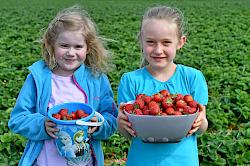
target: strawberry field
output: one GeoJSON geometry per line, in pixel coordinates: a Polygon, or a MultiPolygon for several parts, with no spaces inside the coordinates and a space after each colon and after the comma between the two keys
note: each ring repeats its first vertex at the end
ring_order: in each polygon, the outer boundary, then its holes
{"type": "MultiPolygon", "coordinates": [[[[1,12],[0,21],[0,115],[0,165],[17,165],[25,145],[26,139],[11,132],[7,126],[9,115],[15,103],[19,91],[28,73],[27,67],[39,59],[41,54],[39,42],[44,29],[59,10],[77,4],[83,6],[89,13],[98,26],[101,36],[110,39],[106,44],[113,54],[113,62],[116,66],[114,70],[108,74],[116,100],[119,81],[122,74],[138,68],[140,59],[140,49],[137,40],[137,34],[139,29],[141,16],[147,7],[161,4],[175,6],[182,10],[185,16],[188,27],[188,42],[180,52],[175,62],[197,68],[204,73],[209,87],[209,102],[207,106],[207,116],[209,123],[208,131],[198,139],[200,165],[204,166],[213,165],[250,165],[250,152],[249,148],[250,142],[250,79],[250,1],[246,0],[198,1],[176,1],[161,0],[155,1],[151,0],[147,1],[141,0],[134,1],[114,0],[99,1],[95,0],[87,1],[66,0],[62,1],[57,0],[29,1],[8,0],[0,2],[0,8],[1,12]]],[[[103,147],[106,165],[124,165],[127,151],[129,147],[129,141],[117,133],[108,140],[103,142],[103,147]]]]}

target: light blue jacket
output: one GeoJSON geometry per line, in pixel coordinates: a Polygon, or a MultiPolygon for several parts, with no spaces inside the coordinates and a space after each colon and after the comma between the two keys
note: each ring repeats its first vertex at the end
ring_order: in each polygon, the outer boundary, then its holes
{"type": "MultiPolygon", "coordinates": [[[[49,100],[51,95],[51,79],[52,73],[44,61],[38,61],[29,67],[30,73],[27,77],[21,89],[14,108],[10,115],[10,119],[8,123],[9,128],[15,133],[19,134],[27,138],[28,141],[21,159],[18,165],[24,166],[28,166],[32,165],[38,156],[43,146],[44,140],[51,139],[51,138],[46,132],[44,123],[46,118],[49,100]]],[[[94,77],[91,73],[91,69],[82,64],[74,73],[73,78],[74,82],[87,94],[87,103],[91,105],[95,110],[102,114],[105,119],[104,124],[100,127],[98,131],[93,134],[91,143],[95,156],[97,162],[96,165],[100,166],[104,165],[104,157],[100,141],[107,139],[116,131],[117,127],[116,119],[117,115],[117,108],[114,101],[113,94],[109,81],[106,75],[103,74],[99,77],[94,77]]]]}

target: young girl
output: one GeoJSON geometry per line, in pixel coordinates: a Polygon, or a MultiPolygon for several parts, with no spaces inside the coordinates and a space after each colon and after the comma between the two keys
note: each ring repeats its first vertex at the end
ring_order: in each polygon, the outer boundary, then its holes
{"type": "MultiPolygon", "coordinates": [[[[114,101],[113,94],[108,78],[104,73],[109,67],[107,62],[108,56],[108,51],[104,48],[102,40],[97,34],[95,25],[86,12],[77,7],[73,7],[62,11],[52,20],[44,34],[42,46],[43,50],[43,60],[36,62],[29,68],[30,72],[20,92],[15,106],[11,114],[8,127],[16,133],[20,134],[28,139],[28,141],[21,159],[18,165],[30,166],[28,165],[49,166],[64,166],[68,164],[66,159],[60,156],[56,148],[54,141],[56,137],[55,132],[57,132],[56,125],[47,119],[47,110],[55,105],[66,102],[81,102],[89,104],[105,118],[104,124],[98,128],[94,127],[89,130],[89,134],[92,134],[90,142],[91,148],[89,158],[85,158],[83,163],[78,163],[78,165],[104,165],[104,157],[100,141],[108,138],[116,131],[117,125],[116,123],[117,109],[114,101]]],[[[94,118],[91,120],[95,121],[98,119],[94,118]]]]}
{"type": "Polygon", "coordinates": [[[200,112],[191,129],[188,136],[179,142],[177,143],[145,143],[137,137],[135,131],[133,131],[129,122],[123,111],[120,109],[118,116],[118,130],[125,136],[130,138],[132,136],[132,143],[128,155],[127,165],[134,165],[151,166],[155,165],[160,166],[170,166],[174,165],[183,166],[199,166],[196,133],[203,133],[206,131],[208,124],[206,117],[205,105],[208,103],[208,91],[205,79],[202,73],[197,69],[174,63],[174,59],[178,50],[182,48],[186,41],[186,38],[184,34],[184,24],[181,12],[179,10],[172,8],[163,6],[161,7],[154,7],[148,10],[143,17],[139,37],[143,55],[142,68],[124,74],[121,79],[118,90],[118,102],[122,108],[127,101],[135,100],[136,95],[141,94],[152,95],[166,88],[171,94],[180,93],[184,95],[187,94],[191,94],[197,102],[203,105],[203,111],[200,112]]]}

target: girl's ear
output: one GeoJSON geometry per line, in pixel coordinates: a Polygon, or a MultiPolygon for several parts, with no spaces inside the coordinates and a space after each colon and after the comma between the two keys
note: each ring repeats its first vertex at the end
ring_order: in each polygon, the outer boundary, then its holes
{"type": "Polygon", "coordinates": [[[86,54],[89,54],[90,52],[90,48],[88,46],[86,54]]]}
{"type": "Polygon", "coordinates": [[[186,42],[186,36],[182,36],[177,47],[178,50],[182,48],[186,42]]]}

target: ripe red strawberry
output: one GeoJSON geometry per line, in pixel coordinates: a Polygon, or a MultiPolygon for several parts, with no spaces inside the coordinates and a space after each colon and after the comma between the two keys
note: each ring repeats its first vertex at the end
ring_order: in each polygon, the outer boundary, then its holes
{"type": "Polygon", "coordinates": [[[175,102],[179,101],[177,100],[181,100],[185,97],[181,94],[174,94],[172,97],[175,102]]]}
{"type": "Polygon", "coordinates": [[[161,115],[163,116],[167,116],[168,114],[164,112],[162,112],[161,115]]]}
{"type": "Polygon", "coordinates": [[[63,116],[67,116],[68,114],[68,109],[61,109],[59,112],[59,113],[63,118],[63,116]]]}
{"type": "Polygon", "coordinates": [[[75,120],[77,119],[75,112],[72,112],[71,115],[72,119],[75,120]]]}
{"type": "Polygon", "coordinates": [[[151,101],[148,105],[149,110],[149,114],[152,115],[158,115],[160,112],[160,107],[155,101],[151,101]]]}
{"type": "Polygon", "coordinates": [[[190,114],[192,111],[191,107],[189,106],[185,106],[183,109],[183,114],[190,114]]]}
{"type": "Polygon", "coordinates": [[[178,100],[175,104],[176,108],[177,107],[183,108],[188,105],[187,104],[184,100],[178,100]]]}
{"type": "Polygon", "coordinates": [[[134,109],[134,108],[133,104],[126,104],[124,108],[126,112],[130,113],[131,114],[134,109]]]}
{"type": "Polygon", "coordinates": [[[52,117],[57,118],[55,119],[61,120],[61,114],[57,114],[59,113],[55,114],[52,114],[52,117]]]}
{"type": "Polygon", "coordinates": [[[147,110],[142,110],[143,115],[149,115],[149,109],[145,109],[147,110]]]}
{"type": "Polygon", "coordinates": [[[142,111],[143,114],[145,115],[149,115],[149,110],[147,105],[144,105],[144,107],[142,111]]]}
{"type": "Polygon", "coordinates": [[[177,107],[176,110],[177,111],[182,113],[184,109],[179,107],[177,107]]]}
{"type": "Polygon", "coordinates": [[[169,107],[173,107],[173,101],[171,97],[164,97],[162,103],[162,107],[165,108],[169,107]]]}
{"type": "Polygon", "coordinates": [[[79,119],[84,118],[82,117],[86,117],[86,114],[84,110],[76,110],[75,115],[76,113],[76,118],[79,119]]]}
{"type": "Polygon", "coordinates": [[[161,94],[159,93],[157,93],[152,96],[152,100],[158,103],[162,102],[162,98],[163,99],[161,94]]]}
{"type": "Polygon", "coordinates": [[[143,115],[142,110],[138,109],[135,109],[134,113],[137,115],[143,115]]]}
{"type": "Polygon", "coordinates": [[[134,109],[135,108],[143,109],[144,105],[144,101],[142,99],[138,99],[137,101],[136,99],[133,105],[134,105],[134,109]]]}
{"type": "Polygon", "coordinates": [[[168,115],[172,115],[175,111],[173,107],[169,107],[168,108],[167,107],[165,111],[168,115]]]}
{"type": "Polygon", "coordinates": [[[191,107],[191,111],[188,113],[192,114],[196,112],[197,110],[197,108],[191,107]]]}
{"type": "Polygon", "coordinates": [[[149,107],[149,114],[152,115],[158,115],[160,113],[160,109],[159,109],[155,107],[151,107],[150,109],[149,107]]]}
{"type": "Polygon", "coordinates": [[[66,115],[67,120],[72,120],[72,116],[68,114],[67,117],[66,115]]]}
{"type": "Polygon", "coordinates": [[[146,104],[148,104],[151,100],[151,96],[149,96],[145,95],[143,99],[146,104]]]}
{"type": "Polygon", "coordinates": [[[173,115],[180,116],[178,115],[182,115],[182,113],[178,111],[174,111],[173,115]]]}
{"type": "Polygon", "coordinates": [[[193,101],[189,101],[188,104],[190,107],[197,108],[198,104],[194,99],[193,101]]]}
{"type": "Polygon", "coordinates": [[[189,94],[188,94],[184,96],[184,102],[185,100],[188,104],[189,101],[193,101],[193,97],[189,94]]]}
{"type": "Polygon", "coordinates": [[[165,90],[161,90],[159,93],[164,97],[170,96],[170,94],[168,90],[164,89],[165,90]]]}
{"type": "Polygon", "coordinates": [[[136,96],[136,100],[143,99],[145,95],[146,94],[139,94],[136,96]]]}
{"type": "Polygon", "coordinates": [[[147,110],[148,109],[148,105],[144,105],[143,109],[141,110],[147,110]]]}
{"type": "Polygon", "coordinates": [[[88,116],[90,115],[86,113],[81,117],[84,118],[88,116]]]}

